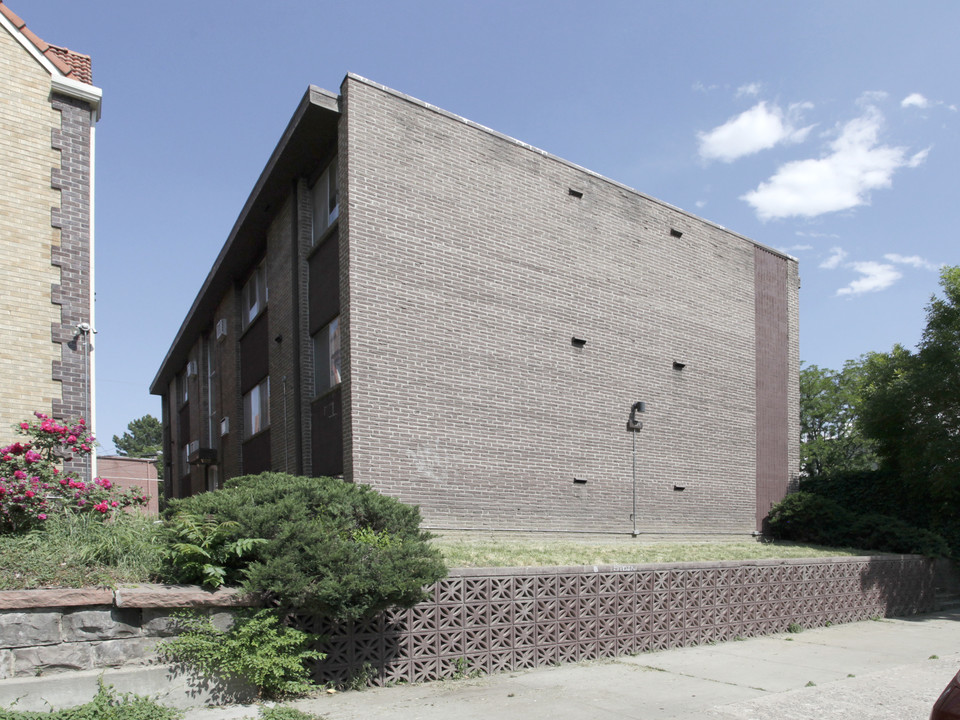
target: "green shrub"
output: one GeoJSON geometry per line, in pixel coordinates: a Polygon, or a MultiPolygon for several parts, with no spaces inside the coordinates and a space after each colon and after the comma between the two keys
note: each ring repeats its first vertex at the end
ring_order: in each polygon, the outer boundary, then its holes
{"type": "Polygon", "coordinates": [[[853,547],[865,550],[926,555],[930,558],[949,555],[948,545],[942,537],[928,530],[916,527],[894,517],[876,513],[858,514],[844,508],[839,503],[825,496],[802,491],[789,495],[772,509],[768,518],[770,531],[776,538],[816,544],[853,547]]]}
{"type": "Polygon", "coordinates": [[[185,664],[205,676],[239,679],[256,686],[261,697],[275,697],[304,694],[314,689],[305,661],[323,659],[324,654],[304,648],[314,638],[307,633],[282,625],[276,612],[267,608],[257,611],[243,611],[239,613],[230,629],[225,631],[215,626],[209,616],[186,612],[176,615],[176,626],[179,637],[161,642],[157,651],[165,661],[185,664]]]}
{"type": "Polygon", "coordinates": [[[148,698],[131,694],[116,694],[111,687],[104,686],[101,680],[98,692],[92,701],[80,706],[47,712],[32,712],[0,709],[0,720],[176,720],[182,716],[181,712],[160,705],[148,698]]]}
{"type": "Polygon", "coordinates": [[[769,528],[775,538],[826,545],[842,546],[848,544],[845,540],[854,518],[853,514],[843,508],[836,502],[828,498],[804,492],[798,492],[786,496],[783,500],[772,508],[768,516],[769,528]]]}
{"type": "Polygon", "coordinates": [[[230,479],[222,490],[173,501],[165,513],[170,517],[185,511],[197,516],[211,516],[219,522],[230,521],[239,523],[226,539],[259,538],[269,541],[253,547],[247,557],[236,560],[233,567],[245,574],[244,588],[266,594],[282,607],[306,610],[340,620],[355,620],[394,605],[409,607],[425,598],[424,588],[447,574],[440,553],[429,544],[430,535],[421,530],[419,509],[379,494],[368,487],[335,479],[298,477],[274,473],[230,479]]]}

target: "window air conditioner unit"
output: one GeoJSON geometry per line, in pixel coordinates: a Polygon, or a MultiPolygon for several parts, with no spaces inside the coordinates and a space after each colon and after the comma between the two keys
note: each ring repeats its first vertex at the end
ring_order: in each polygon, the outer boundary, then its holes
{"type": "Polygon", "coordinates": [[[220,433],[221,437],[227,435],[229,432],[229,417],[223,417],[220,422],[220,433]]]}
{"type": "Polygon", "coordinates": [[[216,328],[216,340],[221,341],[227,336],[227,332],[228,326],[226,318],[222,318],[217,321],[216,328]]]}
{"type": "Polygon", "coordinates": [[[197,364],[195,360],[190,360],[187,365],[187,377],[192,377],[196,376],[198,372],[197,369],[197,364]]]}
{"type": "Polygon", "coordinates": [[[196,455],[199,450],[199,440],[196,440],[189,443],[187,447],[188,456],[196,455]]]}

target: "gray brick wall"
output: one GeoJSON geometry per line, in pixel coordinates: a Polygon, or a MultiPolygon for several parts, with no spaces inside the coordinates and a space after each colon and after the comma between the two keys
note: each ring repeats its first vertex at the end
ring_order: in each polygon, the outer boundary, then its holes
{"type": "MultiPolygon", "coordinates": [[[[631,438],[624,428],[632,402],[645,400],[648,408],[637,444],[638,527],[641,532],[751,532],[756,525],[756,340],[754,244],[747,239],[499,135],[350,76],[342,87],[345,115],[341,123],[341,245],[346,475],[422,508],[428,526],[624,532],[631,530],[631,438]],[[582,349],[571,346],[572,336],[588,341],[582,349]]],[[[791,341],[791,383],[795,383],[796,285],[786,287],[791,341]]],[[[789,276],[795,276],[795,261],[785,260],[789,276]]],[[[781,428],[793,443],[794,427],[781,428]]]]}

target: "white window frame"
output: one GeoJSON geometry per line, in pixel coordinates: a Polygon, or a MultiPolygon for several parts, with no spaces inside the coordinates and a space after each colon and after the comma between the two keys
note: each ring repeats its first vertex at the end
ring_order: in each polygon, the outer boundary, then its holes
{"type": "Polygon", "coordinates": [[[270,427],[270,380],[269,376],[243,395],[244,425],[244,440],[248,439],[270,427]]]}
{"type": "Polygon", "coordinates": [[[313,336],[314,370],[314,396],[319,396],[338,386],[341,382],[341,341],[339,321],[338,315],[313,336]]]}
{"type": "Polygon", "coordinates": [[[312,244],[315,245],[323,235],[333,224],[337,220],[339,213],[339,193],[337,173],[338,163],[336,155],[324,170],[311,190],[313,212],[312,244]]]}

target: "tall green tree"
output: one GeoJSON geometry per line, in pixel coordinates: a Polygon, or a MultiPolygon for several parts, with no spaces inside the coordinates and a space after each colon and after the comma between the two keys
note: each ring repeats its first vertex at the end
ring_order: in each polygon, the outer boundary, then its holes
{"type": "Polygon", "coordinates": [[[128,423],[127,429],[122,436],[113,435],[113,443],[119,455],[130,457],[158,457],[157,464],[158,477],[163,478],[162,445],[162,426],[160,421],[151,415],[147,414],[128,423]]]}
{"type": "Polygon", "coordinates": [[[877,459],[872,441],[863,435],[858,414],[864,380],[864,369],[861,361],[848,361],[842,370],[838,372],[812,365],[802,367],[800,374],[801,446],[801,471],[805,477],[817,477],[830,474],[868,470],[876,467],[877,459]]]}
{"type": "Polygon", "coordinates": [[[861,418],[865,434],[875,440],[877,449],[885,467],[897,474],[909,501],[927,512],[932,527],[947,536],[960,549],[960,408],[960,267],[942,268],[940,279],[942,297],[934,296],[927,307],[927,323],[915,353],[898,346],[889,354],[873,354],[867,357],[861,418]]]}

